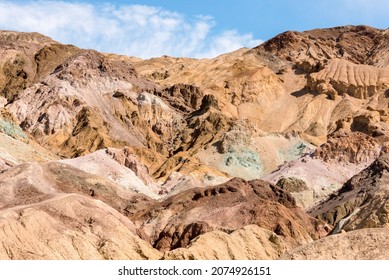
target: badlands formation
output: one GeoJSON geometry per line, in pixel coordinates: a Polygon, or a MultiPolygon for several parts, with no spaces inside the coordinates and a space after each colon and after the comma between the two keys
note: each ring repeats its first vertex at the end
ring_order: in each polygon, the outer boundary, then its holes
{"type": "Polygon", "coordinates": [[[389,191],[389,35],[388,31],[365,26],[345,26],[301,32],[285,32],[252,49],[241,49],[210,59],[175,58],[166,56],[144,60],[139,58],[97,52],[59,43],[41,34],[0,31],[0,259],[388,259],[389,191]]]}

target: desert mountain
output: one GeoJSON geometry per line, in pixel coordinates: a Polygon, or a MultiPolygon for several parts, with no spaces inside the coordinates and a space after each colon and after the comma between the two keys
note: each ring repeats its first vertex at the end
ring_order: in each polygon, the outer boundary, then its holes
{"type": "Polygon", "coordinates": [[[389,80],[388,31],[365,26],[346,26],[300,32],[290,31],[283,33],[252,49],[241,49],[210,59],[177,58],[165,56],[146,60],[114,54],[106,54],[59,43],[41,34],[0,31],[0,194],[1,259],[242,259],[321,258],[316,251],[341,249],[336,244],[351,244],[359,250],[347,255],[332,251],[321,256],[327,258],[378,258],[375,250],[386,232],[368,228],[378,228],[387,226],[387,153],[389,138],[388,112],[389,80]],[[357,242],[374,235],[377,242],[357,242]]]}

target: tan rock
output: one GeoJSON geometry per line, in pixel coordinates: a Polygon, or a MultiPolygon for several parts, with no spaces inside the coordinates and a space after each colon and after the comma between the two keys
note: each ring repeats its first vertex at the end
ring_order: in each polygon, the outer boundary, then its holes
{"type": "Polygon", "coordinates": [[[273,232],[259,227],[255,225],[249,225],[228,234],[221,231],[212,231],[199,236],[191,242],[187,248],[180,248],[170,251],[164,253],[162,259],[195,260],[261,260],[276,259],[285,252],[285,246],[282,238],[278,236],[273,232]]]}
{"type": "Polygon", "coordinates": [[[363,99],[367,99],[370,97],[387,89],[389,82],[389,68],[378,68],[368,65],[361,65],[355,64],[343,59],[332,59],[324,69],[316,73],[311,73],[308,82],[308,87],[313,90],[316,90],[320,93],[326,94],[332,98],[339,94],[348,94],[356,98],[363,99]]]}
{"type": "Polygon", "coordinates": [[[283,255],[280,259],[287,260],[387,260],[389,257],[388,228],[383,229],[361,229],[341,234],[333,235],[324,238],[297,248],[283,255]]]}

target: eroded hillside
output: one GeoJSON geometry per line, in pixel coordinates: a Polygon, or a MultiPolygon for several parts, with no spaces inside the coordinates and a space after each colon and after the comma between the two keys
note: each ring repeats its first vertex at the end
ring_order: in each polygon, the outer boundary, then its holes
{"type": "MultiPolygon", "coordinates": [[[[373,235],[380,239],[385,232],[365,229],[384,227],[388,224],[385,186],[389,135],[388,114],[389,76],[388,31],[365,26],[346,26],[302,32],[287,31],[252,49],[242,49],[210,59],[161,57],[146,60],[114,54],[105,54],[60,43],[37,33],[0,32],[0,144],[1,242],[5,259],[237,259],[320,258],[315,251],[333,250],[330,244],[356,243],[360,236],[373,235]],[[336,234],[345,231],[351,231],[345,235],[336,234]],[[209,251],[209,244],[217,244],[209,251]]],[[[359,258],[378,243],[355,244],[358,249],[350,258],[359,258]]],[[[321,255],[327,258],[348,258],[337,252],[321,255]]]]}

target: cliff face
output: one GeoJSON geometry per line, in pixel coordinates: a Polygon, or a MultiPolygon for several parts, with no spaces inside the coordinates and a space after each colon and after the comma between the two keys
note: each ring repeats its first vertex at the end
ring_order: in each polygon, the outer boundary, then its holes
{"type": "MultiPolygon", "coordinates": [[[[166,259],[277,258],[294,249],[291,258],[299,258],[310,245],[320,249],[328,233],[387,225],[386,180],[386,154],[389,138],[388,112],[389,78],[388,31],[365,26],[346,26],[302,32],[287,31],[252,49],[242,49],[210,59],[161,57],[147,60],[99,52],[62,44],[37,33],[0,32],[0,161],[1,211],[3,227],[8,229],[0,237],[5,254],[0,257],[9,259],[42,258],[86,259],[97,258],[166,259]],[[207,250],[210,243],[218,243],[213,251],[207,250]],[[29,236],[29,246],[21,242],[29,236]],[[39,218],[48,222],[40,225],[39,218]]],[[[342,237],[332,236],[333,242],[355,242],[356,237],[351,233],[342,237]]],[[[382,233],[358,231],[359,235],[382,233]]],[[[366,251],[363,244],[359,244],[361,253],[366,251]]]]}

